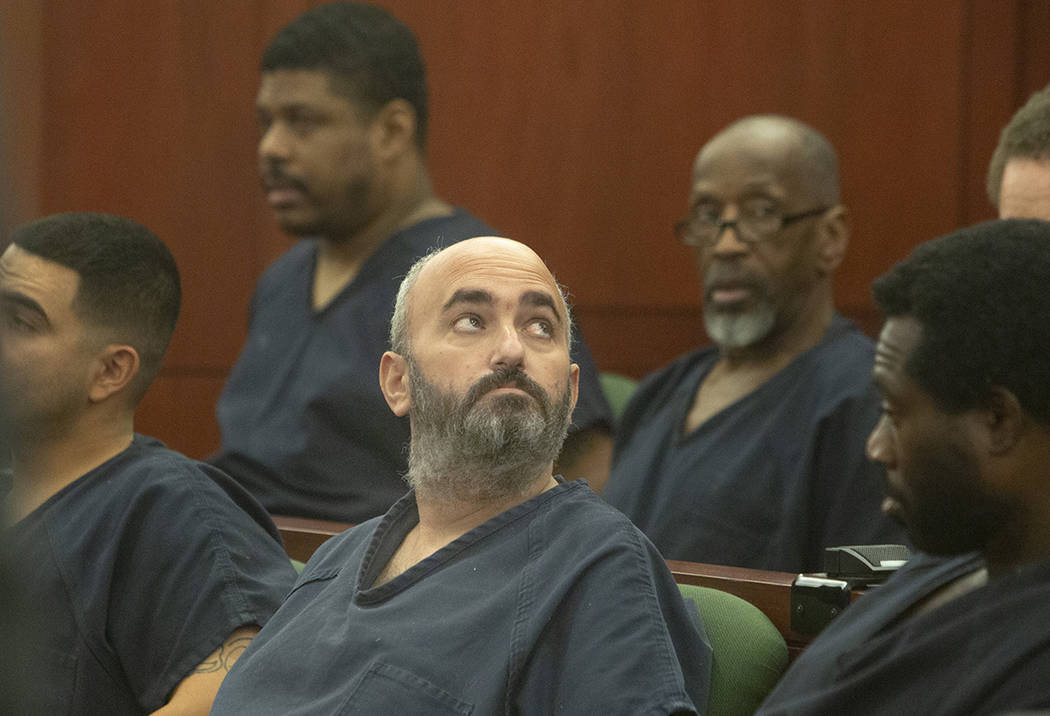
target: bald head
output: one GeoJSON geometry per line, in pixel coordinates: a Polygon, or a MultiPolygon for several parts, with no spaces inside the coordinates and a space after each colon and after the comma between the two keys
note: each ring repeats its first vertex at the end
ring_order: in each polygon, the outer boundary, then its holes
{"type": "Polygon", "coordinates": [[[396,300],[390,328],[390,345],[394,352],[407,356],[410,349],[410,318],[416,294],[426,294],[428,300],[447,301],[453,296],[434,298],[441,295],[435,287],[446,287],[474,278],[479,287],[487,281],[501,280],[501,272],[509,272],[523,276],[536,283],[538,288],[546,286],[566,333],[567,341],[571,341],[571,314],[562,290],[540,257],[525,244],[502,237],[477,237],[459,242],[447,248],[430,252],[415,263],[402,281],[396,300]]]}
{"type": "Polygon", "coordinates": [[[783,181],[800,192],[799,200],[817,205],[832,206],[840,202],[838,162],[834,148],[823,135],[807,125],[792,118],[775,115],[754,115],[736,121],[717,133],[701,150],[694,166],[694,172],[700,171],[705,165],[729,155],[749,154],[762,159],[777,173],[783,181]]]}

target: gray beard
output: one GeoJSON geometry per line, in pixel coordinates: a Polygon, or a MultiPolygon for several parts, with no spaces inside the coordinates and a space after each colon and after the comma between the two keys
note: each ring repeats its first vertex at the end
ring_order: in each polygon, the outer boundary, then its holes
{"type": "Polygon", "coordinates": [[[729,349],[739,349],[751,346],[765,339],[773,328],[776,316],[774,309],[770,304],[763,302],[750,311],[739,313],[728,313],[711,310],[704,310],[704,321],[707,334],[719,347],[729,349]]]}
{"type": "Polygon", "coordinates": [[[463,398],[444,391],[426,379],[413,360],[407,356],[411,396],[411,438],[406,482],[419,493],[438,501],[489,501],[523,495],[549,467],[559,453],[568,429],[571,397],[568,384],[556,404],[537,383],[516,370],[495,372],[475,383],[463,398]],[[532,397],[510,394],[485,397],[492,389],[513,381],[532,397]]]}

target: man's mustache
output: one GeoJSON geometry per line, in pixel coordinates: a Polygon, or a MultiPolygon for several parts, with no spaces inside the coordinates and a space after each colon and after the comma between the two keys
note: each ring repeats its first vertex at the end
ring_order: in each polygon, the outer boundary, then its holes
{"type": "Polygon", "coordinates": [[[493,372],[475,382],[468,391],[465,402],[466,407],[471,407],[486,394],[498,388],[512,385],[526,393],[535,399],[546,413],[549,400],[547,395],[543,388],[526,374],[519,367],[509,367],[507,368],[498,368],[493,372]]]}
{"type": "Polygon", "coordinates": [[[306,184],[302,180],[288,174],[282,169],[280,164],[274,163],[267,163],[261,166],[260,171],[261,182],[264,189],[283,188],[292,188],[304,193],[309,192],[306,184]]]}

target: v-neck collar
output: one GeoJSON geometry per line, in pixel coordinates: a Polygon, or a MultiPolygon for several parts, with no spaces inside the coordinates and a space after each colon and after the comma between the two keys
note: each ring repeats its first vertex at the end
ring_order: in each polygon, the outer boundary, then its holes
{"type": "Polygon", "coordinates": [[[556,475],[558,485],[493,517],[454,540],[392,579],[377,586],[372,586],[408,533],[419,521],[418,508],[413,490],[406,494],[384,515],[374,532],[358,572],[353,601],[362,606],[380,603],[407,589],[452,560],[468,548],[510,524],[538,510],[563,493],[590,488],[582,481],[566,483],[562,477],[556,475]]]}

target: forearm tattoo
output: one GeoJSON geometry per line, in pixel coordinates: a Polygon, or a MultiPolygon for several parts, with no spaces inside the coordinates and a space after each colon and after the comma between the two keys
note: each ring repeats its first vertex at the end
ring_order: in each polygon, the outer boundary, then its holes
{"type": "Polygon", "coordinates": [[[249,645],[254,635],[246,636],[234,636],[221,645],[218,650],[207,658],[195,669],[194,673],[212,673],[229,671],[231,667],[249,645]]]}

